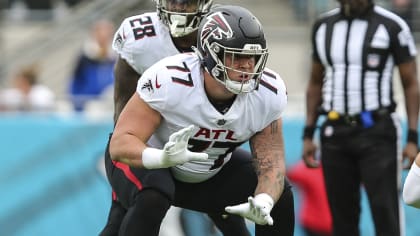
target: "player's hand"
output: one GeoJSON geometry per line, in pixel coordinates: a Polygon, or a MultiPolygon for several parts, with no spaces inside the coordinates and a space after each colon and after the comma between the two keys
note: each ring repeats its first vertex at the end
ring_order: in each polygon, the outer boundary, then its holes
{"type": "Polygon", "coordinates": [[[254,198],[252,197],[248,197],[248,203],[245,203],[233,206],[229,206],[224,209],[229,213],[239,215],[248,219],[260,225],[273,225],[273,220],[270,214],[272,208],[274,204],[273,199],[269,195],[265,193],[257,194],[254,198]]]}
{"type": "Polygon", "coordinates": [[[192,134],[194,127],[195,126],[191,125],[190,126],[180,130],[172,134],[169,138],[169,141],[165,145],[163,149],[164,153],[163,160],[163,164],[167,166],[173,166],[177,165],[182,164],[189,161],[203,161],[208,159],[208,154],[202,153],[191,152],[187,149],[188,147],[188,141],[192,134]]]}
{"type": "Polygon", "coordinates": [[[143,152],[143,166],[148,169],[165,168],[182,164],[189,161],[203,161],[208,159],[208,154],[204,153],[190,152],[188,149],[188,141],[192,134],[194,127],[193,125],[189,125],[191,126],[182,129],[170,135],[169,140],[164,146],[163,150],[156,149],[152,148],[146,148],[143,152]]]}

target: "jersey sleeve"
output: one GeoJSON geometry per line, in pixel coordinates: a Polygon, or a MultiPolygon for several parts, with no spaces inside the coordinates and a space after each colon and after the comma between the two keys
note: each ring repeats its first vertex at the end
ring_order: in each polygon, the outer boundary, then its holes
{"type": "Polygon", "coordinates": [[[317,38],[318,36],[319,38],[320,34],[325,34],[325,32],[326,24],[322,24],[322,23],[321,20],[319,20],[315,22],[312,27],[311,38],[312,49],[311,54],[312,54],[312,58],[314,61],[321,62],[321,60],[318,49],[317,38]],[[322,25],[322,29],[319,28],[321,28],[321,24],[322,25]]]}
{"type": "Polygon", "coordinates": [[[122,23],[116,32],[113,39],[112,48],[119,54],[121,58],[125,59],[130,66],[137,70],[135,67],[134,58],[132,53],[133,51],[132,49],[135,41],[134,36],[131,25],[130,24],[130,18],[126,18],[122,23]]]}
{"type": "Polygon", "coordinates": [[[164,58],[147,69],[141,77],[137,86],[137,93],[153,108],[159,111],[163,111],[171,113],[173,109],[177,108],[179,106],[184,106],[188,96],[195,89],[195,84],[192,77],[200,78],[200,75],[194,73],[198,73],[200,66],[198,58],[194,53],[185,53],[183,54],[178,54],[164,58]]]}
{"type": "Polygon", "coordinates": [[[393,34],[392,45],[391,45],[394,58],[397,65],[411,60],[417,55],[417,51],[415,42],[413,36],[409,27],[405,21],[398,17],[396,21],[396,27],[390,30],[394,30],[393,34]]]}
{"type": "Polygon", "coordinates": [[[420,208],[420,167],[415,163],[413,163],[411,168],[405,180],[403,188],[403,199],[405,203],[411,206],[418,208],[420,208]]]}
{"type": "Polygon", "coordinates": [[[288,101],[287,90],[286,85],[282,78],[279,76],[278,78],[280,86],[279,87],[279,108],[278,116],[279,116],[283,113],[286,108],[288,101]]]}
{"type": "Polygon", "coordinates": [[[160,112],[166,109],[168,102],[168,91],[170,84],[167,79],[164,73],[166,71],[162,64],[163,63],[157,63],[153,65],[153,66],[146,70],[140,78],[138,82],[136,91],[139,95],[145,102],[149,104],[149,106],[156,110],[160,112]]]}
{"type": "Polygon", "coordinates": [[[267,68],[264,71],[264,73],[262,82],[262,86],[263,86],[267,87],[270,91],[274,93],[275,97],[272,100],[275,102],[270,102],[271,107],[270,108],[272,120],[271,119],[270,123],[275,120],[279,119],[284,111],[287,105],[288,100],[286,86],[283,80],[280,76],[280,75],[273,71],[267,68]]]}
{"type": "Polygon", "coordinates": [[[147,66],[146,65],[152,64],[147,60],[155,60],[144,54],[151,53],[150,48],[156,47],[160,40],[156,40],[157,36],[158,19],[154,13],[144,13],[144,14],[132,16],[125,19],[121,24],[114,36],[112,46],[115,51],[134,69],[135,69],[137,73],[142,74],[147,66]]]}

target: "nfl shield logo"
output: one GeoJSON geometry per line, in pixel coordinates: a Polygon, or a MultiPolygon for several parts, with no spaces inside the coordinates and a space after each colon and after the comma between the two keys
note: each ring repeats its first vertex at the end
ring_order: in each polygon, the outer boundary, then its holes
{"type": "Polygon", "coordinates": [[[217,125],[220,126],[222,126],[226,124],[226,120],[222,119],[220,119],[217,121],[217,125]]]}
{"type": "Polygon", "coordinates": [[[367,57],[367,65],[372,68],[374,68],[378,66],[380,61],[380,56],[377,54],[369,54],[367,57]]]}

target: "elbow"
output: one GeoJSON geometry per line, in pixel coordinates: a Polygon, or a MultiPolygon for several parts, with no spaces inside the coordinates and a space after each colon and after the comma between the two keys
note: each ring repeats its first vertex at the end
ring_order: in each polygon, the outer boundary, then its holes
{"type": "Polygon", "coordinates": [[[112,161],[119,161],[120,160],[118,154],[110,152],[110,157],[112,161]]]}
{"type": "Polygon", "coordinates": [[[111,151],[110,152],[110,157],[112,161],[116,161],[125,163],[127,164],[129,163],[126,163],[126,159],[124,155],[124,154],[121,153],[121,151],[113,149],[115,150],[111,151]]]}
{"type": "Polygon", "coordinates": [[[110,142],[109,145],[109,154],[112,161],[119,161],[120,159],[120,153],[118,149],[118,144],[116,144],[117,141],[112,137],[110,142]]]}
{"type": "Polygon", "coordinates": [[[117,152],[114,151],[116,150],[111,149],[111,148],[110,146],[109,154],[112,161],[117,161],[119,160],[119,156],[117,152]]]}

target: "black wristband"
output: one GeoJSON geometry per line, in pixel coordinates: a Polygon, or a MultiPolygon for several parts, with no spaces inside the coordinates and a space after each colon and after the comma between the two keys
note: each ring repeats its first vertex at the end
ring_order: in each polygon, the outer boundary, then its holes
{"type": "Polygon", "coordinates": [[[407,142],[410,142],[415,144],[418,145],[418,134],[417,130],[409,129],[407,135],[407,142]]]}
{"type": "Polygon", "coordinates": [[[302,137],[303,139],[307,138],[312,139],[316,128],[315,126],[305,126],[304,129],[303,133],[303,137],[302,137]]]}

